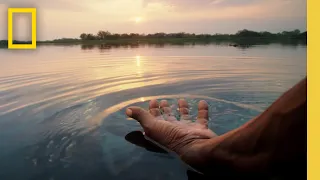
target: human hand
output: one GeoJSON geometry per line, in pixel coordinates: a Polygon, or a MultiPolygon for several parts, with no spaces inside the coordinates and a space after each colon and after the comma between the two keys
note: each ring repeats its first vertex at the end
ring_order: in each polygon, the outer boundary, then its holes
{"type": "Polygon", "coordinates": [[[157,100],[151,100],[149,104],[149,110],[147,111],[139,107],[129,107],[126,111],[127,116],[131,117],[139,122],[143,128],[146,137],[157,144],[166,148],[167,149],[176,153],[180,156],[183,161],[190,165],[194,162],[198,162],[202,159],[206,157],[202,152],[201,144],[208,139],[218,136],[208,128],[208,105],[206,101],[200,101],[198,105],[198,116],[194,123],[190,118],[189,113],[189,108],[188,103],[182,99],[178,101],[178,103],[181,117],[179,121],[172,113],[172,110],[167,101],[163,100],[160,103],[160,107],[157,100]]]}

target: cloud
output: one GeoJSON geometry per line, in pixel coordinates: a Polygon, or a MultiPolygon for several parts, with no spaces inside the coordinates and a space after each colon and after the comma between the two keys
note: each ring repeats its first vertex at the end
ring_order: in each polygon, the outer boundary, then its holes
{"type": "MultiPolygon", "coordinates": [[[[21,7],[32,6],[38,8],[38,37],[44,39],[48,39],[64,37],[76,37],[82,32],[87,32],[94,33],[100,29],[109,30],[116,33],[129,32],[147,33],[161,31],[167,32],[184,31],[200,33],[211,32],[233,32],[246,27],[257,30],[282,30],[291,29],[295,27],[303,29],[307,26],[305,25],[306,17],[306,0],[89,0],[0,0],[0,14],[5,16],[7,7],[21,7]],[[133,23],[132,19],[138,16],[143,17],[143,22],[138,25],[133,23]]],[[[0,29],[0,39],[6,38],[6,29],[0,29]]],[[[5,18],[0,18],[0,25],[7,23],[5,18]]]]}
{"type": "Polygon", "coordinates": [[[306,17],[306,0],[200,0],[143,0],[143,7],[147,9],[151,7],[154,4],[161,4],[165,7],[170,7],[176,12],[183,16],[183,15],[187,16],[187,13],[190,17],[195,16],[200,16],[196,14],[203,14],[203,16],[207,15],[213,18],[220,18],[230,17],[239,19],[240,18],[247,18],[251,16],[255,16],[263,19],[265,17],[306,17]]]}
{"type": "Polygon", "coordinates": [[[147,8],[148,4],[155,3],[162,3],[171,5],[181,9],[186,8],[201,8],[199,7],[206,8],[211,8],[217,6],[242,6],[255,3],[256,2],[260,2],[265,0],[143,0],[143,4],[145,8],[146,6],[147,8]]]}
{"type": "Polygon", "coordinates": [[[297,7],[298,7],[302,8],[306,6],[306,0],[143,0],[143,7],[147,8],[150,4],[157,3],[159,3],[170,6],[175,8],[176,11],[184,11],[189,10],[193,11],[202,10],[216,10],[217,8],[221,9],[222,8],[242,8],[250,6],[258,6],[267,8],[264,6],[267,5],[271,8],[270,10],[271,12],[273,7],[274,8],[280,7],[284,9],[281,10],[291,9],[297,7]],[[287,7],[283,7],[284,3],[287,7]]]}
{"type": "Polygon", "coordinates": [[[148,13],[153,12],[160,12],[161,10],[164,12],[177,12],[182,14],[187,13],[201,12],[220,11],[220,12],[227,11],[231,9],[240,12],[242,8],[244,10],[256,8],[264,11],[268,11],[273,14],[283,16],[283,14],[288,13],[294,16],[306,16],[306,0],[89,0],[91,1],[85,0],[0,0],[0,3],[8,6],[32,6],[40,8],[44,10],[66,11],[71,12],[86,12],[107,14],[111,12],[116,15],[125,14],[129,11],[133,13],[144,12],[148,13]],[[141,6],[141,8],[137,8],[136,6],[141,6]],[[135,8],[131,9],[133,5],[135,8]]]}
{"type": "Polygon", "coordinates": [[[85,5],[86,5],[84,0],[77,0],[79,1],[71,0],[53,0],[55,1],[49,0],[0,0],[0,4],[4,5],[8,7],[33,7],[50,10],[56,10],[65,11],[63,10],[72,11],[81,11],[87,9],[85,5]]]}

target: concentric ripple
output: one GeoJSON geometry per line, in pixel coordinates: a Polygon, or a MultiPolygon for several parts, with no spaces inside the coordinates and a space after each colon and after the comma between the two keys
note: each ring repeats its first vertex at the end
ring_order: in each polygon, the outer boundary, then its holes
{"type": "MultiPolygon", "coordinates": [[[[125,108],[131,106],[138,106],[143,107],[147,109],[149,104],[145,102],[153,99],[162,100],[164,99],[173,105],[172,106],[174,115],[179,116],[177,105],[177,100],[183,98],[189,101],[190,111],[190,115],[195,118],[196,117],[197,103],[201,100],[206,100],[209,105],[210,116],[211,115],[210,119],[214,118],[216,120],[220,119],[224,119],[223,121],[230,125],[234,126],[235,125],[239,125],[238,121],[242,121],[246,120],[252,116],[257,114],[263,110],[256,106],[238,103],[206,96],[185,94],[178,95],[168,95],[156,96],[142,97],[126,101],[116,105],[110,107],[106,109],[90,120],[91,124],[101,125],[102,122],[114,113],[122,112],[121,114],[122,116],[126,113],[123,113],[125,108]],[[227,118],[221,118],[222,115],[230,115],[235,117],[235,122],[227,122],[227,118]],[[237,112],[241,109],[243,111],[249,111],[247,112],[237,112]],[[248,116],[243,116],[244,113],[248,116]]],[[[125,117],[120,117],[116,119],[126,119],[125,117]]],[[[240,122],[241,125],[244,122],[240,122]]],[[[212,122],[212,123],[214,127],[214,123],[212,122]]],[[[234,129],[232,128],[227,130],[234,129]]],[[[210,128],[210,121],[209,126],[210,128]]]]}

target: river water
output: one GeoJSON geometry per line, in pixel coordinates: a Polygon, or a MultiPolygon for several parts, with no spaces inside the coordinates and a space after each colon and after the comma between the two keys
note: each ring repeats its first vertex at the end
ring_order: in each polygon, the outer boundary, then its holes
{"type": "Polygon", "coordinates": [[[241,125],[267,108],[272,102],[289,88],[306,76],[306,46],[287,46],[273,44],[242,48],[214,45],[196,45],[134,46],[108,47],[101,48],[78,46],[40,46],[35,50],[0,50],[0,180],[11,179],[53,180],[66,179],[127,179],[131,180],[164,179],[169,180],[192,179],[186,167],[175,157],[162,151],[146,149],[130,142],[127,137],[133,132],[141,130],[139,124],[127,118],[124,113],[126,107],[133,105],[147,107],[150,99],[166,99],[174,105],[179,98],[184,98],[190,103],[191,113],[195,117],[197,102],[202,99],[207,100],[210,106],[210,118],[209,127],[218,134],[222,134],[241,125]]]}

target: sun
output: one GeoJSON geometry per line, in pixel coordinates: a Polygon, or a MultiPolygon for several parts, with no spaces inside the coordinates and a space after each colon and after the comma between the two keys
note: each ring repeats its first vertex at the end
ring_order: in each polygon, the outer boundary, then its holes
{"type": "Polygon", "coordinates": [[[142,18],[140,17],[136,17],[135,20],[136,24],[137,23],[141,22],[142,18]]]}

